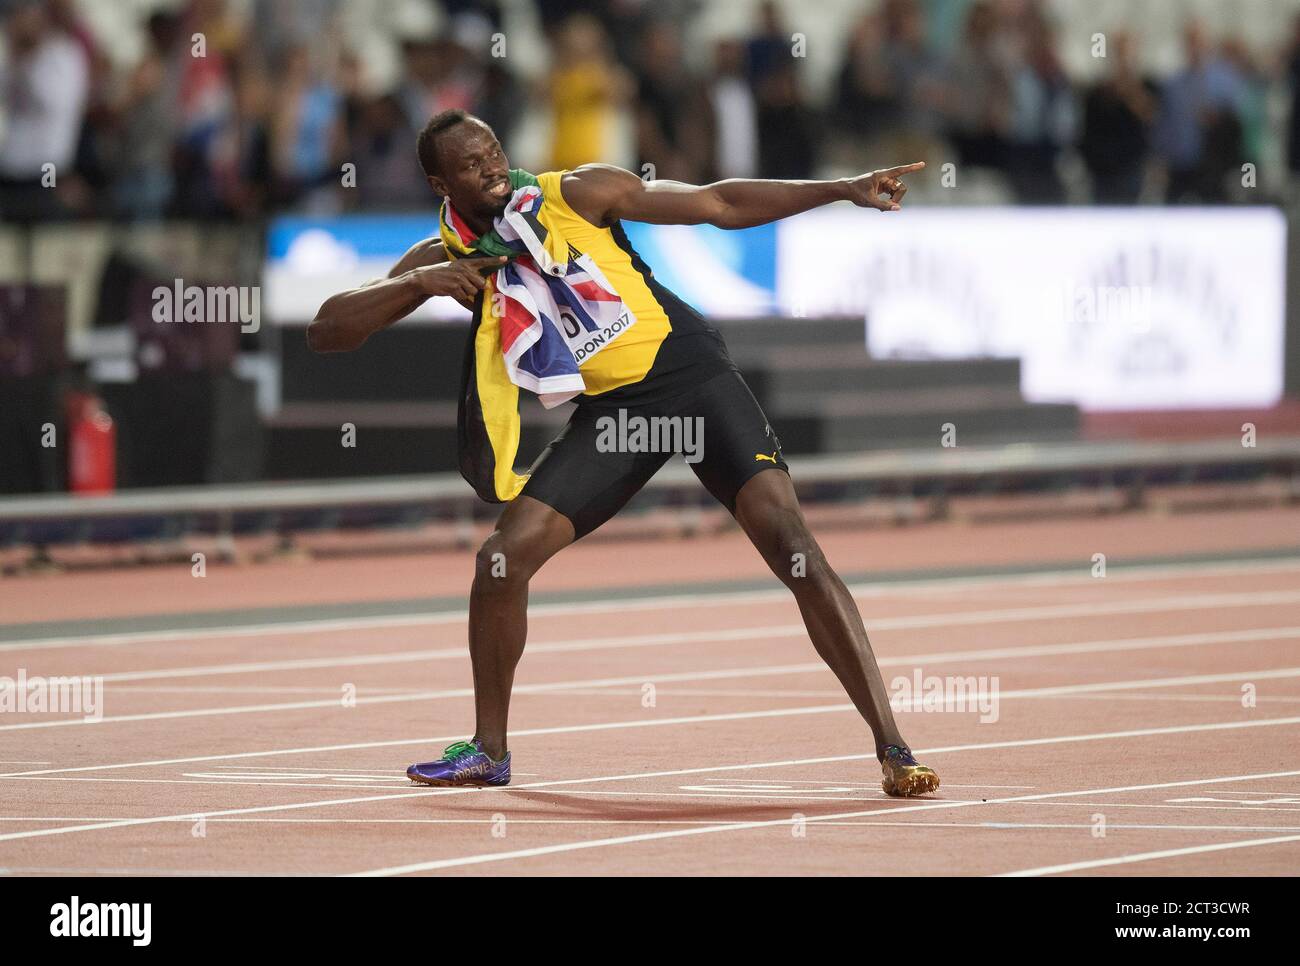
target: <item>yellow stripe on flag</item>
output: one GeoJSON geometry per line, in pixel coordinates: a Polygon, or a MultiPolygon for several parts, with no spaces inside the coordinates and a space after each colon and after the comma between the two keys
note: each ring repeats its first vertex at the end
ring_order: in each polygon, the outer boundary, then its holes
{"type": "Polygon", "coordinates": [[[520,422],[518,410],[518,388],[509,378],[499,336],[499,319],[487,309],[493,303],[494,279],[488,278],[484,291],[481,318],[475,342],[475,359],[477,390],[485,428],[494,458],[494,485],[497,498],[503,501],[514,500],[528,479],[527,475],[516,474],[513,469],[520,439],[520,422]]]}

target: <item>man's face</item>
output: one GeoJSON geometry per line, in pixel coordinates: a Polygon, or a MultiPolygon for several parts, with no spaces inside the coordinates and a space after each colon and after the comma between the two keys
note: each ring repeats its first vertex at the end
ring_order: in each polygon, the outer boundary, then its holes
{"type": "Polygon", "coordinates": [[[471,119],[458,124],[442,133],[437,140],[440,174],[428,177],[429,184],[435,192],[448,198],[459,213],[471,221],[490,222],[503,212],[511,195],[508,163],[500,144],[490,129],[481,122],[471,119]]]}

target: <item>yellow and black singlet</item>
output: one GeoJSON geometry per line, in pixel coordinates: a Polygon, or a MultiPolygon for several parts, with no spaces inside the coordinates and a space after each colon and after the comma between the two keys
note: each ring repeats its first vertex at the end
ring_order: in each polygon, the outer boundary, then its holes
{"type": "MultiPolygon", "coordinates": [[[[563,196],[561,180],[566,171],[554,171],[535,176],[545,201],[544,229],[569,248],[570,259],[589,256],[636,322],[579,365],[585,390],[573,400],[581,410],[656,405],[680,395],[718,374],[736,370],[720,333],[688,304],[655,280],[653,273],[632,247],[621,225],[596,227],[573,210],[563,196]]],[[[484,296],[475,305],[464,361],[458,420],[459,465],[462,475],[486,502],[504,502],[515,497],[527,479],[513,470],[519,438],[516,386],[511,385],[498,351],[492,352],[496,329],[484,327],[484,296]]]]}
{"type": "Polygon", "coordinates": [[[582,365],[581,372],[587,388],[575,403],[626,404],[656,402],[677,394],[721,371],[735,369],[720,333],[693,308],[654,279],[653,273],[632,247],[620,223],[607,228],[593,225],[568,206],[561,189],[563,170],[537,175],[553,220],[573,250],[591,257],[635,318],[637,323],[582,365]]]}

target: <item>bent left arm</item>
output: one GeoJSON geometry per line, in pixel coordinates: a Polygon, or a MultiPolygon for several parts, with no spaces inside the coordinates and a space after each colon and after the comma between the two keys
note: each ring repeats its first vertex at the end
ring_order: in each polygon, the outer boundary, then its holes
{"type": "Polygon", "coordinates": [[[923,168],[924,161],[833,181],[793,181],[732,179],[698,187],[674,181],[644,181],[631,172],[606,164],[584,165],[565,175],[561,185],[566,202],[590,223],[605,227],[623,219],[658,224],[709,224],[728,229],[749,227],[774,221],[839,200],[848,200],[861,207],[872,207],[882,211],[897,211],[906,188],[900,176],[923,168]]]}

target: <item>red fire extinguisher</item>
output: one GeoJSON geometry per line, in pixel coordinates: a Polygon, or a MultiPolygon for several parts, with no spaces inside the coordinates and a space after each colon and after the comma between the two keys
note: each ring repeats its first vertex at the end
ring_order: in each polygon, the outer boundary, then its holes
{"type": "Polygon", "coordinates": [[[116,475],[116,429],[112,419],[105,410],[102,400],[92,393],[73,393],[69,400],[69,459],[68,470],[69,488],[72,492],[86,494],[111,492],[115,489],[116,475]]]}

